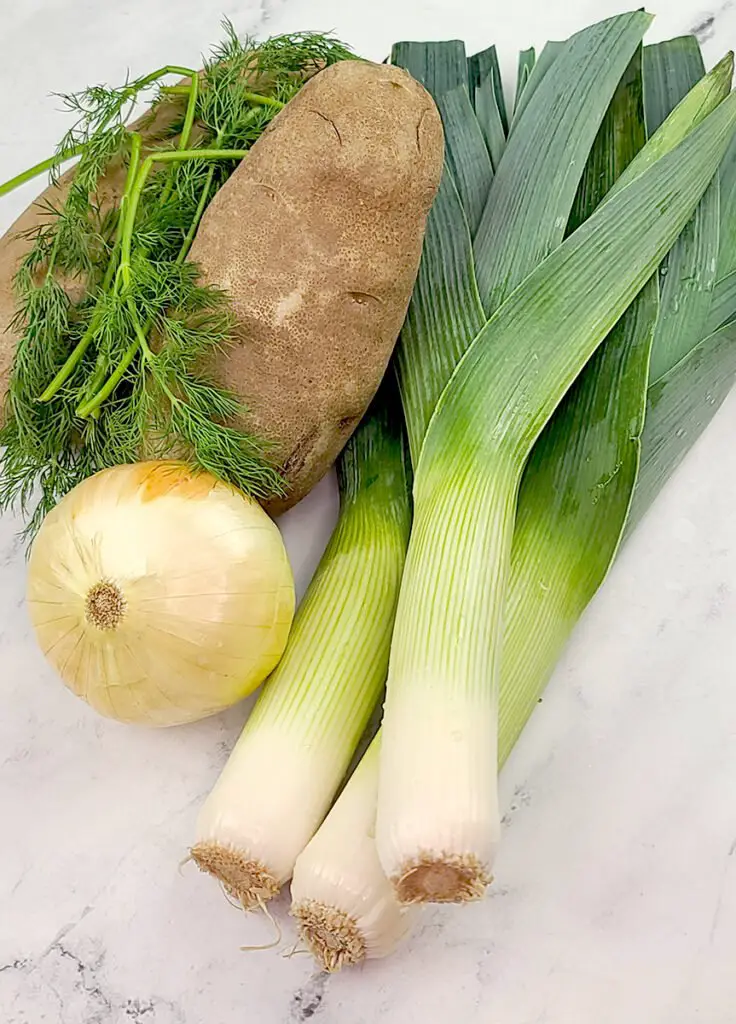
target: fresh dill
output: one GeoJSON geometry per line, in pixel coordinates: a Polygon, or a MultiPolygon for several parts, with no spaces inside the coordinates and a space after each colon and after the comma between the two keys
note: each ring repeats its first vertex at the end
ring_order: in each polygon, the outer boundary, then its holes
{"type": "Polygon", "coordinates": [[[250,436],[236,427],[245,411],[238,397],[219,386],[207,373],[214,353],[232,342],[234,321],[226,294],[198,283],[197,268],[185,259],[206,206],[271,120],[310,75],[327,65],[353,56],[349,50],[329,35],[299,32],[262,41],[240,40],[227,21],[224,38],[199,71],[170,65],[115,89],[98,85],[62,99],[76,120],[57,148],[55,159],[37,167],[55,178],[64,159],[80,154],[74,173],[60,202],[43,202],[44,222],[28,236],[28,249],[14,279],[18,308],[12,327],[19,335],[0,433],[0,510],[17,504],[28,518],[27,531],[33,535],[47,512],[77,483],[103,468],[140,459],[175,455],[262,499],[282,492],[283,480],[270,461],[268,440],[250,436]],[[127,124],[134,106],[153,88],[157,89],[149,114],[135,130],[127,124]],[[120,197],[113,202],[99,184],[112,171],[123,181],[120,197]],[[171,74],[185,80],[174,85],[163,82],[171,74]]]}

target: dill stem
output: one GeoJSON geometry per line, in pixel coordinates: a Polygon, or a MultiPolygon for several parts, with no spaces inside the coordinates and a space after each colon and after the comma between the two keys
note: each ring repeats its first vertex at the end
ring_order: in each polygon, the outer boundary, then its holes
{"type": "Polygon", "coordinates": [[[275,98],[252,92],[243,92],[243,98],[257,105],[270,106],[281,109],[285,106],[285,103],[275,98]]]}
{"type": "MultiPolygon", "coordinates": [[[[214,162],[208,170],[204,185],[193,218],[175,262],[180,265],[187,256],[192,244],[197,230],[207,204],[215,170],[214,162]]],[[[221,129],[213,141],[211,148],[218,149],[223,137],[223,130],[221,129]]]]}
{"type": "MultiPolygon", "coordinates": [[[[0,185],[0,198],[41,174],[81,154],[85,148],[85,142],[61,153],[57,153],[27,169],[0,185]]],[[[140,79],[124,90],[124,97],[133,98],[140,91],[166,75],[173,74],[191,78],[192,82],[198,81],[198,74],[195,70],[181,66],[173,65],[166,65],[140,79]]],[[[189,92],[190,86],[168,88],[182,88],[189,92]]]]}
{"type": "Polygon", "coordinates": [[[101,287],[101,292],[90,322],[84,334],[51,382],[39,397],[38,402],[49,402],[56,394],[73,373],[86,352],[98,329],[102,316],[102,305],[99,299],[107,293],[112,282],[121,241],[122,225],[129,193],[139,168],[142,139],[140,133],[130,133],[131,147],[129,165],[123,194],[121,198],[115,243],[101,287]]]}
{"type": "Polygon", "coordinates": [[[126,288],[129,284],[132,242],[135,220],[142,191],[154,163],[165,163],[183,161],[193,159],[243,159],[247,154],[247,150],[223,150],[212,148],[209,149],[166,151],[149,155],[143,162],[138,173],[131,193],[129,205],[125,216],[122,236],[120,265],[118,271],[126,288]]]}
{"type": "MultiPolygon", "coordinates": [[[[94,395],[98,389],[104,382],[107,369],[105,357],[103,353],[99,351],[96,362],[94,372],[88,386],[87,391],[88,395],[94,395]]],[[[99,408],[92,412],[91,418],[99,420],[100,412],[99,408]]]]}
{"type": "Polygon", "coordinates": [[[214,175],[215,168],[213,164],[208,170],[203,189],[191,224],[175,262],[178,264],[182,264],[190,249],[206,206],[214,175]]]}
{"type": "Polygon", "coordinates": [[[80,155],[84,149],[84,145],[79,145],[59,153],[36,164],[0,185],[0,198],[46,171],[52,170],[59,165],[80,155]]]}
{"type": "Polygon", "coordinates": [[[128,347],[121,361],[102,387],[94,396],[78,406],[74,413],[81,418],[86,418],[93,416],[95,412],[114,391],[122,379],[133,360],[139,348],[139,341],[137,337],[128,347]]]}
{"type": "Polygon", "coordinates": [[[172,65],[166,65],[137,80],[128,88],[127,92],[132,95],[161,78],[171,74],[176,74],[182,77],[197,77],[198,73],[196,70],[182,66],[172,65]]]}
{"type": "MultiPolygon", "coordinates": [[[[183,87],[188,95],[188,99],[184,121],[177,148],[182,151],[187,149],[195,117],[199,88],[199,75],[193,75],[189,86],[183,87]]],[[[175,169],[173,165],[169,170],[167,183],[161,197],[161,204],[164,205],[170,197],[173,190],[175,177],[175,169]]]]}
{"type": "Polygon", "coordinates": [[[183,127],[178,145],[178,150],[186,150],[188,145],[195,117],[199,88],[199,78],[197,74],[191,77],[191,83],[189,87],[189,94],[183,127]]]}
{"type": "MultiPolygon", "coordinates": [[[[224,150],[213,149],[170,151],[149,155],[143,162],[136,177],[126,212],[122,235],[120,264],[118,270],[125,288],[130,284],[130,262],[134,224],[141,193],[154,162],[172,162],[189,159],[241,159],[247,155],[246,150],[224,150]]],[[[116,369],[97,393],[78,407],[75,413],[83,419],[93,414],[113,392],[127,371],[139,348],[143,349],[146,360],[156,359],[148,345],[146,337],[147,329],[141,326],[133,304],[129,307],[137,337],[128,347],[116,369]]],[[[190,228],[176,262],[183,262],[195,233],[190,228]]],[[[195,220],[201,217],[206,201],[200,199],[195,216],[195,220]]],[[[210,179],[209,175],[204,192],[209,192],[210,179]]]]}

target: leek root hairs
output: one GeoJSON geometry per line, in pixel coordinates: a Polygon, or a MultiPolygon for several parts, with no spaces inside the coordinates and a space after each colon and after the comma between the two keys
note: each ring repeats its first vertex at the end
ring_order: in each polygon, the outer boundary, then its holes
{"type": "Polygon", "coordinates": [[[282,931],[278,922],[269,911],[263,900],[259,898],[258,903],[260,909],[265,917],[274,929],[274,937],[269,943],[254,945],[247,945],[239,947],[241,952],[254,952],[271,950],[279,946],[282,939],[282,931]]]}
{"type": "Polygon", "coordinates": [[[486,887],[493,881],[493,876],[486,871],[483,865],[475,856],[450,854],[442,856],[428,855],[422,856],[414,863],[406,866],[399,876],[392,879],[398,900],[404,904],[431,902],[436,903],[464,903],[480,899],[484,896],[486,887]]]}
{"type": "Polygon", "coordinates": [[[366,958],[367,953],[365,941],[356,920],[344,911],[313,900],[309,899],[297,902],[292,907],[291,913],[297,921],[300,935],[321,968],[329,972],[337,972],[344,967],[357,964],[366,958]]]}
{"type": "Polygon", "coordinates": [[[222,883],[228,893],[238,900],[245,910],[252,910],[259,907],[279,893],[279,884],[263,865],[235,850],[214,842],[204,842],[193,847],[190,855],[201,871],[208,873],[222,883]]]}
{"type": "Polygon", "coordinates": [[[399,906],[391,884],[381,868],[374,839],[380,739],[376,736],[318,831],[296,861],[291,888],[293,902],[291,912],[297,921],[301,937],[323,969],[332,972],[368,959],[380,958],[390,954],[409,930],[416,910],[399,906]]]}

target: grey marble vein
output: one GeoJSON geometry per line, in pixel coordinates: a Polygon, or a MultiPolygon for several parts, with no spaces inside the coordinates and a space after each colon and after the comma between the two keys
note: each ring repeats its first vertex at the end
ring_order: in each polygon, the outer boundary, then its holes
{"type": "Polygon", "coordinates": [[[695,36],[701,44],[715,37],[719,27],[719,22],[724,14],[726,12],[733,8],[732,0],[728,0],[712,12],[705,12],[699,16],[697,21],[692,24],[689,31],[695,36]]]}
{"type": "Polygon", "coordinates": [[[289,1024],[301,1024],[312,1019],[319,1011],[326,996],[329,977],[327,973],[319,971],[312,975],[308,982],[297,989],[292,998],[289,1010],[289,1024]]]}

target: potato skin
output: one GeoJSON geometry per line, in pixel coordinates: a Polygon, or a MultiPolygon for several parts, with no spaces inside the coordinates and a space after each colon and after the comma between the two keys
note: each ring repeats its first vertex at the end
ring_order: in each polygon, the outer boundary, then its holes
{"type": "Polygon", "coordinates": [[[360,420],[382,378],[404,318],[419,265],[426,219],[442,173],[444,143],[440,117],[430,95],[402,68],[348,60],[328,67],[311,79],[275,119],[212,202],[203,219],[189,258],[199,263],[204,280],[229,292],[239,324],[235,344],[219,357],[216,376],[242,398],[249,410],[242,427],[272,442],[288,486],[287,496],[266,506],[277,515],[301,499],[328,470],[360,420]]]}

